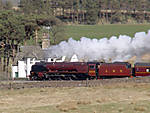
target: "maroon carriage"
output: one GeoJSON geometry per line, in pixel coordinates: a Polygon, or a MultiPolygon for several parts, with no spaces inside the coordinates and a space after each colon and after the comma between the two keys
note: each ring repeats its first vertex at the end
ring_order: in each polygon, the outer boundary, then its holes
{"type": "Polygon", "coordinates": [[[98,73],[99,77],[131,77],[132,75],[132,73],[131,64],[130,64],[126,62],[116,62],[114,63],[101,63],[98,67],[98,73]]]}
{"type": "Polygon", "coordinates": [[[137,76],[150,76],[150,63],[136,63],[134,66],[134,75],[137,76]]]}

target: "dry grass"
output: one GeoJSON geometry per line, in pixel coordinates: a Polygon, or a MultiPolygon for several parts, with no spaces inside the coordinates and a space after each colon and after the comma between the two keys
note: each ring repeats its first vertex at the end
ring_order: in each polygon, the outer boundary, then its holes
{"type": "Polygon", "coordinates": [[[64,112],[75,113],[115,113],[119,112],[130,113],[134,113],[141,112],[148,113],[150,112],[150,108],[147,106],[150,104],[149,100],[150,94],[150,84],[142,84],[138,83],[122,84],[116,83],[118,84],[113,84],[97,87],[88,87],[66,88],[39,88],[41,89],[35,88],[31,89],[11,90],[0,90],[0,112],[11,113],[60,113],[64,112]]]}
{"type": "Polygon", "coordinates": [[[91,101],[83,100],[81,100],[76,103],[79,105],[86,105],[91,104],[91,101]]]}
{"type": "Polygon", "coordinates": [[[134,107],[135,112],[136,111],[144,112],[148,109],[146,107],[142,106],[138,106],[134,107]]]}
{"type": "Polygon", "coordinates": [[[73,101],[67,101],[69,102],[64,102],[56,106],[60,111],[67,112],[70,110],[75,110],[79,107],[77,107],[77,102],[73,101]]]}
{"type": "Polygon", "coordinates": [[[99,103],[104,103],[112,100],[111,99],[111,98],[106,97],[108,98],[104,97],[103,98],[97,99],[96,102],[99,103]]]}

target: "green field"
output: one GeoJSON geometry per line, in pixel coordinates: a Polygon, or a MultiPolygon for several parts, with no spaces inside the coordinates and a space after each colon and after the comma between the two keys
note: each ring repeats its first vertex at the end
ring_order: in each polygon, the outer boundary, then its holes
{"type": "Polygon", "coordinates": [[[126,25],[73,25],[65,26],[65,31],[66,37],[67,39],[71,37],[74,39],[78,40],[79,39],[82,37],[94,38],[98,38],[99,39],[105,37],[110,38],[112,36],[127,35],[133,37],[135,36],[133,35],[137,32],[145,31],[146,33],[150,28],[150,24],[144,24],[132,25],[128,25],[124,24],[126,25]]]}
{"type": "MultiPolygon", "coordinates": [[[[115,24],[109,25],[111,24],[107,25],[109,24],[105,25],[65,25],[64,28],[64,32],[57,37],[56,42],[59,43],[60,41],[67,40],[72,37],[73,39],[78,40],[82,37],[92,38],[96,38],[98,39],[106,37],[104,38],[110,38],[112,36],[116,36],[118,37],[120,35],[127,35],[131,37],[134,37],[135,33],[138,32],[144,32],[142,31],[147,32],[149,29],[150,31],[150,24],[135,24],[129,25],[131,24],[115,24]]],[[[33,39],[29,40],[27,40],[27,44],[29,45],[33,45],[35,44],[35,40],[33,39]]],[[[42,32],[43,31],[39,32],[39,37],[42,37],[42,32]]],[[[53,42],[52,39],[51,41],[53,42]]],[[[41,41],[41,38],[40,39],[41,41]]]]}

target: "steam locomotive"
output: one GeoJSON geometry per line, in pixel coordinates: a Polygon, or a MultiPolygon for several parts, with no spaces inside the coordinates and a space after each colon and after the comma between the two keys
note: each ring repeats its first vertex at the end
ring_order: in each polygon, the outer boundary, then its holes
{"type": "Polygon", "coordinates": [[[75,80],[94,79],[106,78],[121,77],[131,77],[136,76],[134,77],[141,76],[149,76],[150,74],[150,63],[137,63],[132,67],[131,68],[131,64],[127,62],[116,62],[112,63],[94,62],[38,62],[32,66],[31,71],[29,76],[30,80],[75,80]]]}

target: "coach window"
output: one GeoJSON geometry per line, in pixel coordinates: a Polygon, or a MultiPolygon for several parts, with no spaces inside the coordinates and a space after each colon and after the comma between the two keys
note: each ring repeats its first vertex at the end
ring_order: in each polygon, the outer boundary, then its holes
{"type": "Polygon", "coordinates": [[[150,72],[150,69],[146,69],[146,72],[150,72]]]}
{"type": "Polygon", "coordinates": [[[125,68],[131,68],[131,64],[129,64],[125,66],[127,67],[125,68]]]}
{"type": "Polygon", "coordinates": [[[139,68],[137,68],[136,71],[139,72],[139,68]]]}
{"type": "Polygon", "coordinates": [[[94,65],[90,65],[90,69],[94,69],[96,67],[94,65]]]}

